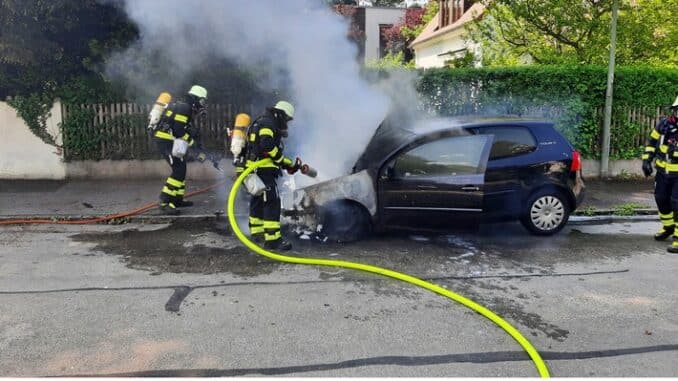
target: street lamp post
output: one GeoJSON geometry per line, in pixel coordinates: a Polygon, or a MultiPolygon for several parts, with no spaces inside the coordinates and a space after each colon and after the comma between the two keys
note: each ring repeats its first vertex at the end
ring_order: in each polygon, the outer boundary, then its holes
{"type": "Polygon", "coordinates": [[[603,136],[601,162],[601,168],[600,175],[602,179],[609,175],[609,165],[611,124],[611,120],[613,96],[613,90],[615,63],[616,51],[616,36],[617,18],[619,5],[618,0],[614,0],[612,7],[611,36],[608,73],[604,115],[603,136]]]}

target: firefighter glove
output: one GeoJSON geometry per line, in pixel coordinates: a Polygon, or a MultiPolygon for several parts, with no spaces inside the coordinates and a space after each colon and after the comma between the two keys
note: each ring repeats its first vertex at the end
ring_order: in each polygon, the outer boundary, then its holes
{"type": "Polygon", "coordinates": [[[295,161],[292,166],[288,167],[287,170],[288,174],[292,175],[296,173],[301,167],[302,166],[302,162],[300,158],[298,156],[295,160],[295,161]]]}
{"type": "Polygon", "coordinates": [[[652,165],[650,160],[644,160],[642,164],[642,170],[645,176],[648,177],[652,174],[653,170],[652,165]]]}

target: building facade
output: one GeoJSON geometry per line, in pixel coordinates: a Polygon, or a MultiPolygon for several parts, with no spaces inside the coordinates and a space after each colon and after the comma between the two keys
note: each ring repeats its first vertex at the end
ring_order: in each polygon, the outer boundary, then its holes
{"type": "Polygon", "coordinates": [[[448,66],[450,61],[464,57],[469,53],[474,55],[476,63],[480,62],[480,47],[468,40],[468,36],[465,28],[467,24],[482,16],[485,8],[481,2],[476,0],[439,0],[439,12],[426,26],[422,32],[410,45],[415,54],[415,67],[420,68],[427,68],[448,66]]]}

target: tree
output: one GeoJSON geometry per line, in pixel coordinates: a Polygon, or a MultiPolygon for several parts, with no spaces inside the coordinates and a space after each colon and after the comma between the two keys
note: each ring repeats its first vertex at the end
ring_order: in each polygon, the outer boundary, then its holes
{"type": "Polygon", "coordinates": [[[98,74],[99,65],[110,51],[124,47],[138,36],[138,30],[127,18],[124,12],[111,1],[105,3],[92,0],[0,0],[0,99],[10,95],[27,94],[48,89],[55,89],[78,76],[90,76],[98,74]]]}
{"type": "Polygon", "coordinates": [[[349,29],[347,35],[348,39],[353,42],[358,46],[358,57],[362,57],[364,55],[365,43],[366,34],[362,30],[355,17],[356,11],[356,7],[352,5],[338,4],[333,6],[334,12],[344,17],[350,21],[349,29]]]}
{"type": "Polygon", "coordinates": [[[348,5],[357,6],[357,1],[355,0],[327,0],[328,4],[331,6],[344,5],[348,5]]]}
{"type": "Polygon", "coordinates": [[[404,1],[405,0],[372,0],[372,5],[374,6],[378,6],[393,7],[401,5],[404,1]]]}
{"type": "MultiPolygon", "coordinates": [[[[502,65],[533,62],[545,64],[571,63],[590,64],[603,64],[607,61],[612,0],[482,0],[487,7],[483,17],[469,28],[471,38],[480,44],[483,54],[483,63],[487,65],[502,65]]],[[[623,3],[619,13],[617,60],[619,64],[656,63],[675,65],[678,60],[669,54],[675,48],[678,28],[671,20],[672,15],[668,10],[678,8],[678,0],[635,0],[623,3]]]]}
{"type": "Polygon", "coordinates": [[[390,64],[394,59],[402,58],[404,63],[410,62],[413,57],[413,53],[409,47],[410,43],[419,35],[429,21],[434,17],[438,10],[438,1],[430,1],[425,8],[417,7],[408,8],[403,19],[398,23],[382,32],[386,42],[386,49],[390,56],[388,58],[390,64]]]}

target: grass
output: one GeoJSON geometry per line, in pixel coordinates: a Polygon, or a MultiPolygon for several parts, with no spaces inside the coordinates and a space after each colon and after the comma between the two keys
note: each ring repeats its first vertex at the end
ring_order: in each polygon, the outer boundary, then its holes
{"type": "Polygon", "coordinates": [[[633,203],[624,203],[626,204],[621,204],[614,207],[614,211],[613,214],[619,216],[630,216],[636,214],[636,209],[644,209],[649,208],[645,205],[633,203]]]}
{"type": "Polygon", "coordinates": [[[581,209],[579,214],[586,216],[594,216],[596,211],[597,211],[596,207],[592,206],[588,206],[588,207],[581,209]]]}

